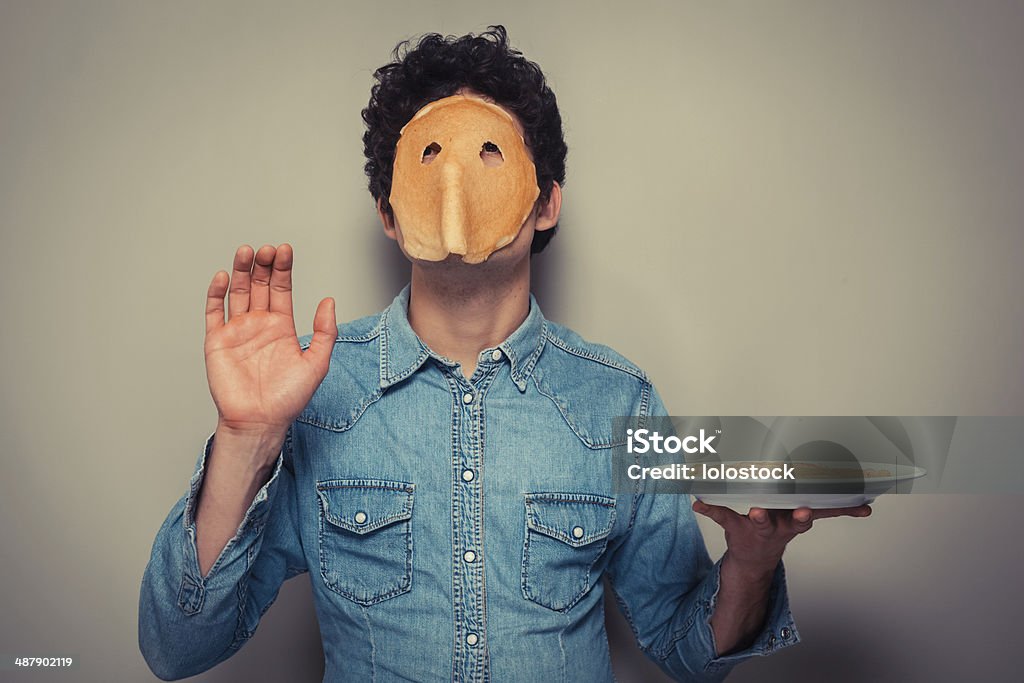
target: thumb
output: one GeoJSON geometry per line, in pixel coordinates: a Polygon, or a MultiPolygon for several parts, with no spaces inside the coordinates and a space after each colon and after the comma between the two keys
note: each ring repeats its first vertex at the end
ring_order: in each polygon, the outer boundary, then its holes
{"type": "Polygon", "coordinates": [[[309,361],[319,370],[322,375],[326,374],[329,364],[331,355],[337,335],[337,326],[335,308],[335,301],[331,296],[320,301],[315,314],[313,324],[313,334],[310,345],[306,353],[309,357],[309,361]]]}

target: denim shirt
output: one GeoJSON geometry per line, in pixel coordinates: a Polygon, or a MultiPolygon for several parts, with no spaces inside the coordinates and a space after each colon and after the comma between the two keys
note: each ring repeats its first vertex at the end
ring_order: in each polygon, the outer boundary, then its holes
{"type": "Polygon", "coordinates": [[[773,579],[765,627],[748,649],[717,658],[710,621],[719,586],[719,563],[712,564],[686,494],[616,493],[611,472],[614,416],[667,414],[659,396],[643,372],[620,355],[544,318],[532,294],[527,318],[502,344],[482,351],[471,379],[465,379],[458,364],[426,348],[407,321],[408,285],[382,313],[340,325],[328,375],[290,429],[269,481],[258,491],[238,529],[205,577],[200,574],[196,547],[195,504],[212,438],[198,459],[188,492],[174,505],[157,534],[140,589],[139,646],[152,671],[165,680],[192,676],[226,659],[244,645],[288,578],[309,571],[326,660],[324,681],[614,681],[604,620],[605,575],[642,651],[677,680],[721,681],[735,663],[797,643],[799,639],[789,611],[781,562],[773,579]]]}

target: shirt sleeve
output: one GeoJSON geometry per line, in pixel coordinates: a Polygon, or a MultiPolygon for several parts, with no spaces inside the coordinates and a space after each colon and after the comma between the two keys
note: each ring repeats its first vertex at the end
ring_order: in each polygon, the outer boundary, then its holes
{"type": "MultiPolygon", "coordinates": [[[[691,505],[691,495],[682,493],[644,493],[639,487],[633,495],[629,530],[612,550],[607,571],[616,600],[632,629],[641,650],[672,678],[682,681],[722,681],[735,665],[752,657],[766,655],[800,641],[789,609],[784,569],[781,561],[775,572],[769,594],[765,625],[747,649],[716,657],[716,648],[710,622],[719,592],[721,560],[712,564],[691,505]]],[[[648,384],[645,389],[650,415],[666,416],[665,408],[654,387],[648,384]]]]}
{"type": "Polygon", "coordinates": [[[263,614],[274,601],[284,580],[308,570],[300,542],[290,430],[267,483],[258,490],[234,536],[229,540],[205,578],[200,572],[196,542],[195,505],[204,477],[206,460],[212,450],[213,436],[209,438],[197,462],[187,493],[175,503],[156,536],[141,584],[138,631],[140,650],[151,669],[161,680],[175,680],[199,674],[233,655],[253,635],[263,614]]]}

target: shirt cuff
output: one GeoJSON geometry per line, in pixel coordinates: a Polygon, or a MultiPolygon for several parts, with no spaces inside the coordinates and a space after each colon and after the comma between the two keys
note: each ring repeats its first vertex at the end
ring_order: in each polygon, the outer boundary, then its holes
{"type": "Polygon", "coordinates": [[[257,492],[247,510],[234,535],[227,543],[205,578],[201,575],[196,544],[195,505],[204,477],[207,458],[212,450],[214,435],[210,435],[195,467],[195,471],[190,481],[189,493],[186,498],[183,517],[186,535],[185,552],[185,581],[193,583],[198,587],[202,587],[223,566],[232,564],[239,556],[245,554],[246,546],[242,541],[247,535],[251,535],[250,544],[262,532],[270,506],[270,500],[283,463],[283,451],[278,455],[271,477],[257,492]]]}
{"type": "Polygon", "coordinates": [[[716,657],[716,647],[710,621],[715,607],[720,586],[721,558],[712,569],[712,573],[702,585],[702,594],[697,604],[699,613],[695,625],[697,639],[707,656],[706,673],[713,673],[726,671],[741,662],[756,656],[765,656],[801,641],[789,608],[784,566],[781,560],[777,567],[770,587],[764,627],[747,649],[716,657]]]}

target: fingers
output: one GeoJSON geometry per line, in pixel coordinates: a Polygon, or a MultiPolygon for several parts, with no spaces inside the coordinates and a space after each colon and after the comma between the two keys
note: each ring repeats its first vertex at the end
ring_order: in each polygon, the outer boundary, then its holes
{"type": "Polygon", "coordinates": [[[271,311],[284,313],[292,317],[292,276],[293,250],[289,244],[282,244],[277,249],[273,260],[269,288],[269,305],[271,311]]]}
{"type": "Polygon", "coordinates": [[[313,326],[314,330],[310,345],[305,355],[322,376],[326,375],[337,334],[337,327],[335,309],[335,300],[329,297],[324,299],[319,303],[314,317],[313,326]]]}
{"type": "Polygon", "coordinates": [[[249,311],[265,311],[269,309],[270,299],[270,283],[272,268],[276,254],[276,249],[270,245],[264,245],[256,252],[252,272],[249,311]]]}
{"type": "Polygon", "coordinates": [[[242,245],[236,252],[233,264],[228,301],[228,315],[230,319],[249,310],[250,298],[250,274],[253,265],[254,255],[252,248],[248,245],[242,245]]]}
{"type": "Polygon", "coordinates": [[[812,527],[815,516],[814,511],[808,508],[798,508],[792,512],[790,519],[791,523],[791,529],[794,534],[804,533],[812,527]]]}
{"type": "Polygon", "coordinates": [[[225,303],[225,297],[229,282],[229,276],[226,271],[221,270],[215,274],[208,289],[206,303],[206,334],[224,325],[225,303]]]}
{"type": "Polygon", "coordinates": [[[768,510],[754,507],[749,510],[747,516],[750,520],[756,532],[763,536],[769,536],[773,533],[775,526],[774,520],[768,510]]]}
{"type": "Polygon", "coordinates": [[[868,504],[854,507],[822,509],[813,510],[813,519],[819,519],[843,516],[860,517],[866,517],[871,515],[872,509],[868,504]]]}
{"type": "Polygon", "coordinates": [[[229,319],[237,315],[251,311],[277,311],[292,315],[292,283],[291,274],[293,258],[293,252],[290,245],[284,244],[279,248],[269,245],[264,245],[256,252],[248,245],[240,246],[235,255],[230,282],[228,299],[227,306],[229,319]]]}
{"type": "Polygon", "coordinates": [[[812,526],[815,520],[842,516],[861,517],[871,516],[871,509],[869,504],[855,507],[822,509],[799,508],[793,511],[790,517],[790,527],[793,533],[798,534],[808,531],[812,526]]]}
{"type": "Polygon", "coordinates": [[[696,512],[710,518],[724,528],[728,524],[732,522],[734,517],[738,517],[737,513],[726,507],[710,505],[699,500],[695,500],[693,504],[692,509],[696,512]]]}

